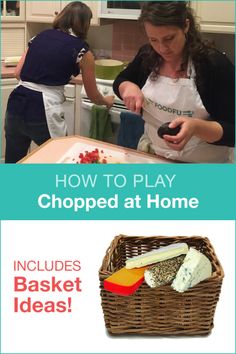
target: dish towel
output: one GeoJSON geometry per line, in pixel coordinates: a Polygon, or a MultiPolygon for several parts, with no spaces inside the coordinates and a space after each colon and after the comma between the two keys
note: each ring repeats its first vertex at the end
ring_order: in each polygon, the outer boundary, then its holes
{"type": "Polygon", "coordinates": [[[90,129],[89,133],[89,137],[98,140],[105,141],[113,136],[111,120],[109,113],[109,109],[103,106],[93,105],[91,110],[91,114],[92,116],[90,129]]]}
{"type": "Polygon", "coordinates": [[[139,140],[143,134],[144,132],[144,121],[141,116],[131,112],[121,112],[120,117],[121,122],[120,124],[120,128],[118,134],[118,138],[117,142],[119,146],[127,147],[128,148],[137,149],[138,144],[139,140]]]}

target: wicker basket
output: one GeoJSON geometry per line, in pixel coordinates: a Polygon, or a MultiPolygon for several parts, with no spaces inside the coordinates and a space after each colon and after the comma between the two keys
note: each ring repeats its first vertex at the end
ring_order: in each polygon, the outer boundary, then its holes
{"type": "Polygon", "coordinates": [[[216,256],[213,248],[208,239],[199,236],[187,237],[178,236],[176,237],[154,236],[148,237],[140,237],[119,235],[115,237],[107,251],[99,272],[102,305],[106,327],[110,334],[134,334],[157,335],[201,335],[210,333],[213,327],[213,320],[217,302],[218,302],[224,273],[221,265],[216,256]],[[132,296],[120,296],[104,290],[103,281],[114,272],[125,266],[126,259],[176,242],[185,242],[190,246],[195,248],[205,254],[212,263],[213,273],[211,277],[183,293],[179,293],[172,289],[170,285],[163,286],[153,289],[143,283],[137,291],[132,296]]]}

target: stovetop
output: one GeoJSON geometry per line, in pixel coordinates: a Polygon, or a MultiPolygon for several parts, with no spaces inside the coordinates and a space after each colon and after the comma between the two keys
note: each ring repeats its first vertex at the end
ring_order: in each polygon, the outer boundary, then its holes
{"type": "MultiPolygon", "coordinates": [[[[114,95],[115,97],[115,102],[121,103],[122,101],[120,98],[115,95],[112,87],[113,83],[113,80],[110,80],[96,79],[97,86],[100,93],[105,96],[114,95]]],[[[82,86],[81,95],[82,98],[87,98],[87,95],[85,91],[84,86],[82,86]]]]}

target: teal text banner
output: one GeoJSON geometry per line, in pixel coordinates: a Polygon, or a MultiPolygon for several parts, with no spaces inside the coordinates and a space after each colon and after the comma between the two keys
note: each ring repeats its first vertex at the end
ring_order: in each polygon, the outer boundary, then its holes
{"type": "Polygon", "coordinates": [[[0,215],[0,220],[27,220],[31,219],[48,220],[55,220],[59,219],[68,220],[88,219],[99,220],[121,220],[130,219],[137,220],[141,219],[145,220],[186,219],[206,219],[225,220],[236,219],[236,172],[235,165],[201,165],[185,164],[129,165],[116,164],[112,165],[1,165],[0,215]]]}

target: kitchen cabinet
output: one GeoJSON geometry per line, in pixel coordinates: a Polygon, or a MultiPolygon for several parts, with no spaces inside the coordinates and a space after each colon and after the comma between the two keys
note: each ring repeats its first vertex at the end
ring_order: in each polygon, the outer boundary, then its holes
{"type": "Polygon", "coordinates": [[[193,4],[193,8],[195,8],[197,16],[200,18],[200,22],[201,30],[205,32],[218,33],[235,33],[235,1],[194,1],[193,4]]]}
{"type": "MultiPolygon", "coordinates": [[[[28,1],[26,3],[26,22],[31,22],[52,23],[55,17],[67,4],[71,2],[72,1],[42,1],[28,1]]],[[[93,18],[91,22],[92,25],[98,24],[97,7],[97,1],[87,1],[83,2],[86,3],[91,9],[93,14],[93,18]]]]}
{"type": "Polygon", "coordinates": [[[57,14],[61,11],[61,1],[27,1],[26,4],[26,21],[29,22],[42,22],[51,23],[54,19],[57,14]]]}
{"type": "Polygon", "coordinates": [[[1,30],[1,57],[2,59],[9,56],[21,56],[25,50],[26,40],[26,27],[25,23],[2,23],[1,30]]]}
{"type": "Polygon", "coordinates": [[[0,157],[1,163],[4,162],[5,156],[5,133],[4,129],[5,121],[5,114],[8,100],[9,96],[12,91],[16,86],[18,83],[17,79],[9,78],[11,79],[4,79],[1,81],[2,85],[1,90],[2,97],[1,112],[1,118],[2,116],[1,123],[1,155],[0,157]]]}
{"type": "MultiPolygon", "coordinates": [[[[219,33],[235,33],[235,2],[232,0],[227,0],[217,1],[219,0],[205,1],[199,0],[197,1],[191,1],[191,6],[196,12],[202,31],[206,32],[219,33]]],[[[107,1],[97,1],[98,13],[99,13],[98,17],[102,18],[119,19],[129,19],[131,20],[138,19],[141,10],[137,10],[135,3],[132,9],[128,8],[131,5],[127,5],[127,8],[116,9],[112,8],[107,8],[107,1]]],[[[124,3],[123,7],[126,7],[125,2],[124,3]]]]}
{"type": "Polygon", "coordinates": [[[6,1],[1,1],[1,21],[4,22],[21,22],[25,21],[25,1],[12,1],[4,0],[6,1]]]}
{"type": "Polygon", "coordinates": [[[6,0],[1,2],[1,20],[2,24],[1,29],[1,57],[4,58],[8,56],[21,56],[25,49],[26,34],[25,13],[25,5],[26,1],[10,1],[6,0]]]}

